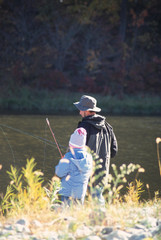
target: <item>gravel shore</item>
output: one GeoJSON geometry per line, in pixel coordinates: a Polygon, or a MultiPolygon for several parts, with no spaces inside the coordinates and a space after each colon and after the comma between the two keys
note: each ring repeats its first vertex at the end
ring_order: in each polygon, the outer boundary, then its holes
{"type": "MultiPolygon", "coordinates": [[[[128,217],[128,222],[125,227],[120,222],[113,222],[112,224],[111,215],[109,219],[109,217],[107,209],[98,209],[96,213],[91,211],[90,217],[91,221],[87,226],[86,222],[78,222],[76,218],[70,215],[65,217],[60,214],[59,217],[49,222],[44,222],[36,219],[28,220],[25,216],[19,219],[9,219],[0,223],[0,240],[15,240],[20,239],[25,240],[29,239],[36,240],[66,240],[64,239],[73,240],[137,240],[161,240],[161,221],[160,216],[154,218],[155,207],[149,207],[134,209],[128,217]],[[101,217],[98,222],[93,221],[95,218],[94,213],[101,217]],[[59,227],[55,228],[56,224],[59,225],[60,223],[64,226],[63,230],[58,228],[59,227]],[[142,216],[140,219],[136,216],[138,213],[142,216]]],[[[53,215],[54,217],[54,210],[53,215]]],[[[43,215],[42,218],[43,221],[43,215]]]]}

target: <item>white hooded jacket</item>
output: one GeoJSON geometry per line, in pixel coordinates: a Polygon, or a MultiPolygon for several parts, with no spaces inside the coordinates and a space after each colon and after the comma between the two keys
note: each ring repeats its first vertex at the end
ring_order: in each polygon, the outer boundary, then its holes
{"type": "Polygon", "coordinates": [[[69,151],[70,152],[66,153],[63,159],[61,159],[55,169],[55,172],[57,176],[61,178],[61,189],[58,194],[60,194],[67,197],[71,197],[75,199],[80,199],[83,203],[87,189],[88,182],[90,177],[92,173],[92,155],[88,152],[87,151],[86,147],[83,148],[73,148],[73,152],[69,151]]]}

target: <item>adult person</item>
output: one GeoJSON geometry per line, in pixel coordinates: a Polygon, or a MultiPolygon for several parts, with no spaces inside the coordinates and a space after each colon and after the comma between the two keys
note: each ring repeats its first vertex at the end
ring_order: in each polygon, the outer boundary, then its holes
{"type": "Polygon", "coordinates": [[[67,203],[69,206],[73,201],[74,203],[78,201],[82,203],[83,204],[87,189],[89,179],[92,173],[92,167],[93,161],[92,156],[89,152],[87,147],[86,146],[86,138],[87,134],[85,129],[83,128],[77,128],[71,136],[69,142],[69,152],[66,153],[64,157],[60,160],[58,164],[55,168],[55,172],[57,176],[61,178],[61,191],[60,189],[59,193],[61,196],[61,201],[67,203]]]}
{"type": "MultiPolygon", "coordinates": [[[[106,118],[103,116],[98,114],[101,110],[97,105],[97,101],[94,97],[86,95],[83,95],[80,100],[81,101],[73,103],[78,109],[80,114],[82,117],[82,121],[79,122],[77,127],[79,127],[83,128],[87,131],[87,135],[86,144],[92,150],[99,156],[99,158],[103,160],[102,164],[102,168],[96,170],[95,175],[99,176],[98,175],[103,171],[107,177],[109,172],[110,160],[110,158],[113,158],[116,154],[118,150],[118,147],[117,140],[112,127],[109,123],[106,122],[106,118]]],[[[105,201],[102,195],[103,191],[103,187],[101,188],[95,189],[93,196],[97,198],[100,204],[104,205],[105,201]]],[[[99,177],[99,181],[103,180],[99,177]]],[[[99,183],[98,181],[97,184],[99,183]]]]}

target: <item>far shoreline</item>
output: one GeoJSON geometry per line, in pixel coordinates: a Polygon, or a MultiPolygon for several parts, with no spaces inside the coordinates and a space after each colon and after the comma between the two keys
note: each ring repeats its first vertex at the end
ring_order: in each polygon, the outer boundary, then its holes
{"type": "Polygon", "coordinates": [[[0,97],[0,115],[55,115],[77,115],[78,111],[74,106],[72,102],[78,101],[82,95],[91,95],[97,99],[97,104],[101,109],[101,114],[109,116],[152,116],[161,116],[161,96],[145,94],[143,95],[123,95],[121,98],[118,96],[105,95],[89,93],[64,91],[62,90],[53,92],[44,90],[39,91],[37,90],[22,88],[18,95],[13,93],[12,92],[10,96],[3,94],[0,97]]]}

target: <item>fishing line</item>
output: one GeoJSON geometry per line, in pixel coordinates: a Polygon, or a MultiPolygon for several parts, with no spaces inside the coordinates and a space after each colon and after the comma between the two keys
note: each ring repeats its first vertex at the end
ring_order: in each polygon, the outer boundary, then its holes
{"type": "MultiPolygon", "coordinates": [[[[32,134],[21,130],[16,128],[14,128],[10,126],[4,124],[0,124],[0,127],[4,127],[20,133],[34,138],[42,142],[47,142],[45,143],[51,146],[55,145],[55,143],[54,142],[47,139],[45,139],[39,136],[36,136],[32,134]]],[[[61,145],[58,145],[62,148],[67,148],[61,145]]]]}
{"type": "Polygon", "coordinates": [[[7,141],[8,144],[10,148],[14,161],[14,166],[15,164],[15,158],[13,150],[10,143],[9,142],[9,141],[6,134],[3,129],[4,128],[0,127],[2,131],[6,141],[7,141]]]}

